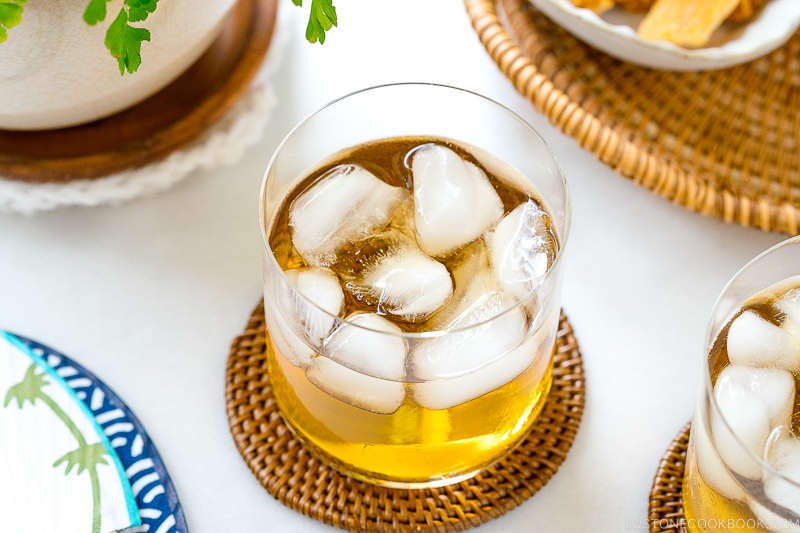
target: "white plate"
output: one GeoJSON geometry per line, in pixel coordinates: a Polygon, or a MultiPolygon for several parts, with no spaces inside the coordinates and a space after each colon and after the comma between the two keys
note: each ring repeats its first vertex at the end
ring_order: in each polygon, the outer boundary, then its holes
{"type": "Polygon", "coordinates": [[[707,46],[703,48],[687,49],[668,42],[646,40],[637,35],[635,29],[644,15],[628,13],[616,7],[606,12],[601,16],[588,9],[575,7],[570,0],[529,0],[534,6],[577,38],[594,47],[618,59],[651,68],[680,71],[689,71],[719,69],[746,62],[764,55],[784,44],[797,30],[800,25],[800,0],[768,0],[757,17],[745,24],[725,24],[715,32],[707,46]]]}

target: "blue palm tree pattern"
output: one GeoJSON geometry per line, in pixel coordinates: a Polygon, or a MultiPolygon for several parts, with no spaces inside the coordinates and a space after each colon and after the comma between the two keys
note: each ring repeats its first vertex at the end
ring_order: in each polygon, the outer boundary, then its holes
{"type": "Polygon", "coordinates": [[[130,482],[143,525],[122,530],[118,533],[188,533],[185,517],[171,480],[155,447],[137,418],[115,393],[86,369],[66,356],[30,339],[14,335],[20,342],[26,345],[60,376],[93,413],[97,422],[103,430],[120,459],[130,482]]]}

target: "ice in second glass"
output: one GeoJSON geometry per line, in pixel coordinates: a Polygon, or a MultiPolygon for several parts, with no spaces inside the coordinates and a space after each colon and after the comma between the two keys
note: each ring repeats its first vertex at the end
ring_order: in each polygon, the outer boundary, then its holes
{"type": "Polygon", "coordinates": [[[502,458],[522,440],[542,408],[552,383],[553,353],[559,321],[563,250],[569,229],[570,205],[564,178],[548,147],[530,126],[502,106],[465,90],[426,84],[398,84],[365,90],[335,101],[305,120],[289,134],[270,161],[262,190],[261,213],[265,244],[265,315],[270,342],[267,357],[271,382],[283,418],[312,451],[339,470],[365,481],[396,487],[435,486],[462,480],[502,458]]]}
{"type": "Polygon", "coordinates": [[[691,533],[733,531],[776,532],[800,532],[800,237],[794,237],[779,244],[755,258],[734,277],[718,299],[710,327],[707,371],[692,423],[683,484],[683,504],[687,530],[691,533]]]}

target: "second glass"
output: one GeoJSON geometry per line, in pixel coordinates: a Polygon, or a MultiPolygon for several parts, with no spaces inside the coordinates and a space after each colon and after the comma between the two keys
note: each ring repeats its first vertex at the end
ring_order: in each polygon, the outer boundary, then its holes
{"type": "Polygon", "coordinates": [[[543,407],[553,380],[553,354],[559,323],[563,261],[571,214],[565,179],[550,149],[535,130],[512,111],[480,95],[451,87],[412,83],[375,87],[337,99],[299,124],[281,143],[269,163],[263,183],[260,209],[264,246],[264,296],[269,345],[267,357],[275,397],[285,421],[311,451],[337,469],[360,480],[393,487],[431,487],[463,480],[502,458],[522,440],[543,407]]]}
{"type": "Polygon", "coordinates": [[[788,239],[759,255],[742,268],[724,289],[715,306],[708,333],[708,362],[704,382],[692,422],[683,483],[683,503],[687,529],[692,533],[732,531],[779,532],[800,531],[800,372],[800,240],[800,236],[788,239]]]}

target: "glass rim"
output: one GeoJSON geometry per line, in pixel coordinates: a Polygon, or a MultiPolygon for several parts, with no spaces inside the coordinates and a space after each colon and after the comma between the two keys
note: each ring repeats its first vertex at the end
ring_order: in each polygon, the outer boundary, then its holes
{"type": "MultiPolygon", "coordinates": [[[[704,365],[704,385],[710,405],[734,440],[737,446],[753,461],[766,472],[799,489],[800,489],[800,479],[790,478],[778,471],[768,462],[749,448],[742,440],[740,436],[731,426],[719,407],[714,390],[714,385],[711,381],[711,374],[708,362],[708,350],[716,337],[712,338],[713,322],[713,317],[706,330],[706,360],[704,365]]],[[[783,240],[767,248],[751,259],[737,271],[725,285],[716,300],[712,309],[717,310],[729,290],[740,278],[751,267],[773,253],[788,246],[800,246],[800,234],[783,240]]],[[[724,321],[725,325],[731,317],[727,316],[724,321]]],[[[773,428],[770,433],[778,428],[773,428]]],[[[723,463],[728,467],[727,463],[723,463]]]]}
{"type": "MultiPolygon", "coordinates": [[[[340,323],[366,331],[409,339],[429,339],[469,331],[498,320],[523,305],[535,296],[540,289],[560,266],[570,234],[572,219],[572,200],[570,190],[562,166],[549,144],[531,124],[511,109],[491,98],[470,90],[454,86],[429,82],[398,82],[371,86],[350,92],[329,101],[304,117],[284,136],[271,155],[264,172],[261,183],[259,201],[259,219],[262,242],[268,260],[286,285],[292,288],[297,296],[306,304],[311,306],[315,311],[335,320],[338,328],[340,323]],[[479,99],[491,105],[520,123],[541,143],[557,169],[564,196],[564,217],[563,230],[558,232],[558,247],[553,261],[546,272],[537,282],[536,286],[522,298],[515,298],[513,304],[494,315],[477,323],[458,328],[419,332],[406,332],[396,333],[367,327],[353,323],[338,315],[330,313],[302,294],[287,277],[275,258],[268,241],[267,226],[270,221],[266,220],[265,201],[269,173],[284,146],[298,130],[315,117],[339,102],[364,93],[396,87],[430,88],[456,91],[479,99]]],[[[542,198],[543,203],[547,204],[546,199],[542,198]]]]}

